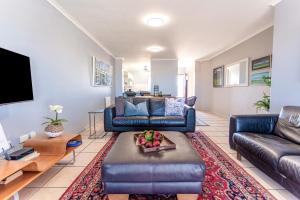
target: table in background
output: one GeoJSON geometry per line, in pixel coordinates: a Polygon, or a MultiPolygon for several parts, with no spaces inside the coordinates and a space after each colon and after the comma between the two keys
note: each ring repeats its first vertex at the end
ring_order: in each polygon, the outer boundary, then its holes
{"type": "Polygon", "coordinates": [[[97,110],[88,112],[89,116],[89,128],[90,130],[89,139],[97,139],[105,137],[107,133],[105,131],[101,136],[97,136],[96,133],[97,133],[96,128],[96,115],[99,114],[104,113],[104,109],[99,109],[97,110]],[[92,129],[93,126],[93,131],[92,129]],[[93,125],[92,123],[93,121],[93,125]]]}

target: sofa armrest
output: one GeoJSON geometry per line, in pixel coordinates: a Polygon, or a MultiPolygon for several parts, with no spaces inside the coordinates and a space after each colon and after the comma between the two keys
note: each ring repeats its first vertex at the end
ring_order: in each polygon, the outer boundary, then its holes
{"type": "Polygon", "coordinates": [[[113,119],[116,115],[116,109],[114,105],[111,106],[106,108],[105,107],[104,114],[104,128],[105,132],[111,132],[113,129],[113,119]]]}
{"type": "Polygon", "coordinates": [[[231,148],[235,150],[235,145],[233,139],[233,134],[237,132],[249,132],[261,134],[273,134],[274,130],[275,127],[278,120],[279,115],[277,114],[265,114],[263,115],[235,115],[230,118],[229,135],[229,143],[231,148]]]}
{"type": "Polygon", "coordinates": [[[190,132],[194,132],[195,131],[196,121],[196,112],[194,108],[193,107],[185,106],[185,110],[184,110],[186,122],[186,126],[187,126],[190,132]]]}

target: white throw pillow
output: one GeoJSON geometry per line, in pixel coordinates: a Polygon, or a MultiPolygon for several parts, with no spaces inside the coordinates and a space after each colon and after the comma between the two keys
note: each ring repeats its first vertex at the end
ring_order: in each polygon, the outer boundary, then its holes
{"type": "Polygon", "coordinates": [[[184,107],[185,103],[184,98],[165,98],[165,116],[183,116],[184,112],[184,107]]]}

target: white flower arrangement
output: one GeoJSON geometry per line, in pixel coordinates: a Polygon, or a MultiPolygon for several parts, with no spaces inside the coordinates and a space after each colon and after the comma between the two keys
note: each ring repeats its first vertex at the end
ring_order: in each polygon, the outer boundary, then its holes
{"type": "Polygon", "coordinates": [[[55,112],[55,118],[46,117],[46,119],[50,120],[48,121],[43,123],[43,124],[54,125],[59,126],[57,125],[62,125],[63,122],[67,122],[67,120],[63,119],[59,119],[58,116],[58,114],[62,113],[63,109],[63,106],[59,105],[51,105],[49,106],[50,110],[50,111],[55,112]]]}

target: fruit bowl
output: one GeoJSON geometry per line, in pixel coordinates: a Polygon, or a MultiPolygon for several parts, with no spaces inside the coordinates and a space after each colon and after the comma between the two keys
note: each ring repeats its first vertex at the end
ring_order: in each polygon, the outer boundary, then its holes
{"type": "Polygon", "coordinates": [[[136,141],[136,145],[140,146],[144,153],[145,152],[154,152],[158,151],[171,149],[175,149],[176,147],[175,143],[174,143],[166,137],[161,133],[157,131],[149,130],[147,130],[143,132],[135,135],[134,137],[136,141]]]}

